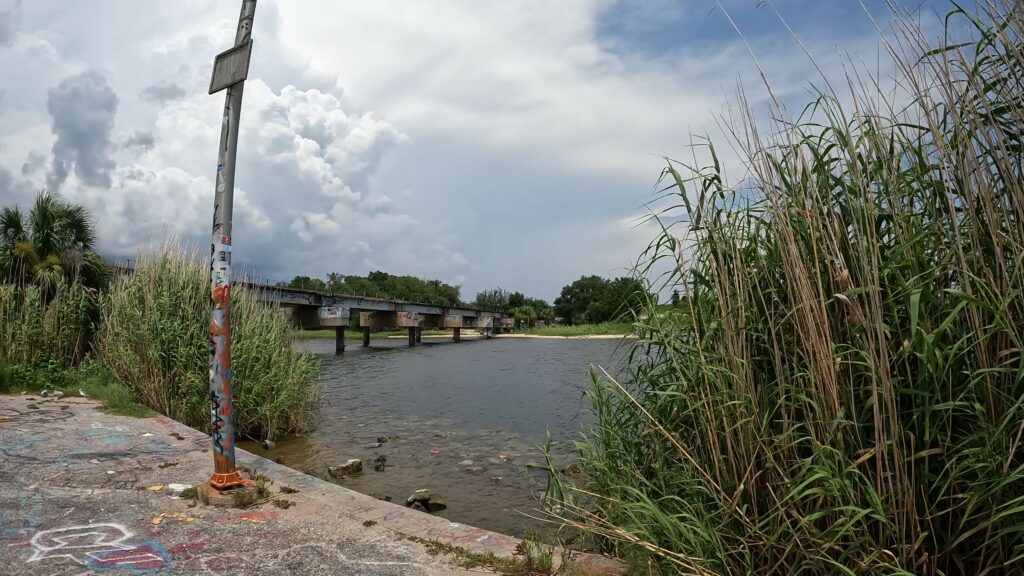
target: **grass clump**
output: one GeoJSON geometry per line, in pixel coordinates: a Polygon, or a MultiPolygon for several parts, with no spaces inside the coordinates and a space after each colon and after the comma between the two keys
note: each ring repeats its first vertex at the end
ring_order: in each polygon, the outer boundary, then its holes
{"type": "Polygon", "coordinates": [[[90,351],[92,339],[98,325],[99,311],[96,292],[79,284],[58,279],[52,284],[52,288],[46,291],[35,285],[0,284],[0,358],[9,363],[27,366],[38,366],[53,364],[66,368],[76,366],[84,361],[90,351]]]}
{"type": "MultiPolygon", "coordinates": [[[[208,262],[197,253],[186,253],[168,244],[159,250],[141,253],[134,274],[115,281],[102,298],[102,327],[97,347],[99,360],[128,387],[139,401],[174,419],[203,430],[209,429],[209,293],[208,262]]],[[[316,396],[317,359],[291,349],[291,328],[278,311],[241,290],[232,291],[232,374],[237,434],[260,438],[273,437],[307,429],[309,412],[316,396]]]]}
{"type": "Polygon", "coordinates": [[[37,393],[44,390],[54,392],[59,391],[69,397],[83,396],[101,403],[101,410],[111,414],[140,418],[149,417],[152,413],[150,409],[135,402],[131,392],[102,366],[94,363],[73,368],[66,368],[54,361],[34,365],[10,364],[0,361],[0,393],[9,393],[25,391],[37,393]]]}
{"type": "Polygon", "coordinates": [[[451,557],[459,567],[470,569],[485,568],[503,576],[548,576],[558,574],[574,575],[580,573],[568,559],[567,554],[563,559],[563,564],[556,571],[554,559],[555,547],[542,543],[534,537],[524,538],[512,557],[503,557],[490,552],[482,553],[472,551],[465,548],[434,540],[429,540],[412,536],[404,536],[405,539],[421,544],[429,555],[442,555],[451,557]]]}
{"type": "MultiPolygon", "coordinates": [[[[638,272],[645,274],[668,262],[672,272],[652,280],[654,292],[680,291],[679,307],[663,314],[652,299],[634,323],[639,336],[620,379],[595,372],[589,395],[597,421],[580,450],[588,480],[584,493],[566,486],[565,518],[648,574],[1007,574],[1024,572],[1024,247],[1024,104],[1020,89],[1024,66],[1020,45],[1024,22],[1020,4],[996,1],[972,14],[957,10],[947,20],[975,28],[965,45],[929,47],[909,24],[890,45],[907,102],[887,105],[871,79],[852,78],[849,98],[826,92],[796,121],[778,121],[764,141],[749,111],[731,128],[751,177],[731,188],[712,146],[707,168],[671,162],[665,171],[672,207],[656,216],[665,231],[651,245],[638,272]]],[[[787,118],[780,106],[773,117],[787,118]]]]}

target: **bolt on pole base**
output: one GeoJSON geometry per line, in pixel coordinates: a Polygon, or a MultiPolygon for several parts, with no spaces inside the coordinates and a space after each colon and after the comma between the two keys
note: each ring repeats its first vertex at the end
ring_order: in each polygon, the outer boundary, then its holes
{"type": "Polygon", "coordinates": [[[211,487],[219,490],[223,490],[245,485],[252,481],[246,481],[237,470],[227,473],[213,473],[208,482],[211,487]]]}
{"type": "Polygon", "coordinates": [[[204,504],[224,508],[242,508],[250,506],[258,499],[253,481],[245,481],[243,485],[236,485],[226,489],[222,489],[212,486],[210,482],[203,483],[196,487],[199,501],[204,504]]]}

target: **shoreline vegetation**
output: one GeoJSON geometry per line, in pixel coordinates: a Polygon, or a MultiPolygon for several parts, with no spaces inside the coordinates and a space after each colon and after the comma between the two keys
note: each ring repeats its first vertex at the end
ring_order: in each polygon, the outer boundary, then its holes
{"type": "Polygon", "coordinates": [[[933,45],[909,17],[894,14],[893,34],[879,42],[894,70],[879,78],[852,64],[839,87],[829,84],[794,118],[780,102],[749,104],[741,88],[737,107],[724,115],[729,142],[716,144],[740,154],[738,163],[720,163],[714,143],[702,137],[684,163],[668,159],[652,216],[662,231],[643,255],[635,273],[651,282],[651,293],[678,293],[678,308],[662,315],[653,297],[636,316],[637,340],[616,377],[595,368],[587,395],[594,416],[578,446],[587,484],[577,488],[550,466],[549,511],[555,518],[579,529],[602,549],[628,561],[637,575],[698,574],[923,574],[1019,574],[1024,572],[1024,208],[1024,102],[1022,98],[1024,14],[1020,3],[997,0],[954,9],[945,20],[945,44],[933,45]]]}
{"type": "MultiPolygon", "coordinates": [[[[170,240],[159,248],[141,251],[133,274],[105,280],[94,287],[58,275],[45,285],[33,280],[27,273],[0,286],[0,392],[59,390],[66,394],[81,394],[103,401],[107,408],[119,413],[140,414],[151,409],[197,429],[209,431],[209,294],[208,263],[197,251],[185,252],[170,240]]],[[[240,437],[272,438],[304,431],[309,428],[311,410],[318,393],[318,359],[292,349],[291,327],[278,311],[250,297],[243,289],[231,291],[234,339],[232,364],[236,431],[240,437]]]]}

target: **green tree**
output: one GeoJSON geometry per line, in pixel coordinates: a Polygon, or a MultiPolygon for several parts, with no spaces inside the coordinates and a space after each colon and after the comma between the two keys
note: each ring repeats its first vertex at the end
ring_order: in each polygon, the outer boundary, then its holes
{"type": "Polygon", "coordinates": [[[512,310],[512,314],[518,326],[532,326],[534,321],[537,319],[537,313],[532,306],[526,305],[516,307],[512,310]]]}
{"type": "Polygon", "coordinates": [[[510,293],[499,287],[491,290],[487,290],[477,293],[474,303],[474,305],[482,308],[501,309],[508,308],[510,293]]]}
{"type": "Polygon", "coordinates": [[[554,302],[556,315],[561,316],[567,324],[584,323],[592,323],[601,320],[594,320],[603,313],[603,308],[600,303],[608,288],[608,281],[596,275],[582,277],[563,288],[560,295],[554,302]]]}
{"type": "Polygon", "coordinates": [[[108,272],[101,256],[94,251],[96,236],[94,224],[85,207],[41,191],[26,214],[17,206],[3,208],[0,212],[0,273],[5,281],[19,284],[34,283],[45,292],[52,291],[60,280],[80,284],[92,288],[98,288],[107,280],[108,272]]]}
{"type": "Polygon", "coordinates": [[[316,278],[311,278],[307,276],[295,276],[288,284],[288,288],[321,292],[327,292],[327,285],[323,280],[316,278]]]}
{"type": "Polygon", "coordinates": [[[596,276],[584,276],[563,288],[561,294],[555,301],[555,314],[564,318],[567,323],[600,323],[619,319],[640,308],[644,300],[645,290],[642,282],[637,279],[626,277],[609,280],[596,276]]]}

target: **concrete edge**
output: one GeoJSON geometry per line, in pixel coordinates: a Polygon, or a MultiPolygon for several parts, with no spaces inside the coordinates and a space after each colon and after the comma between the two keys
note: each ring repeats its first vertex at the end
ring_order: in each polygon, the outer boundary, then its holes
{"type": "MultiPolygon", "coordinates": [[[[269,476],[277,486],[286,485],[300,490],[298,494],[281,495],[290,499],[301,494],[303,499],[313,501],[328,497],[327,505],[354,519],[382,527],[404,536],[439,542],[480,554],[490,553],[500,557],[513,557],[522,539],[460,523],[414,510],[401,505],[381,500],[293,469],[237,447],[236,458],[239,465],[269,476]]],[[[574,562],[599,573],[611,575],[627,575],[626,565],[613,558],[590,553],[573,553],[574,562]]],[[[205,451],[211,451],[209,435],[160,414],[149,418],[168,430],[188,434],[193,445],[205,451]]]]}

